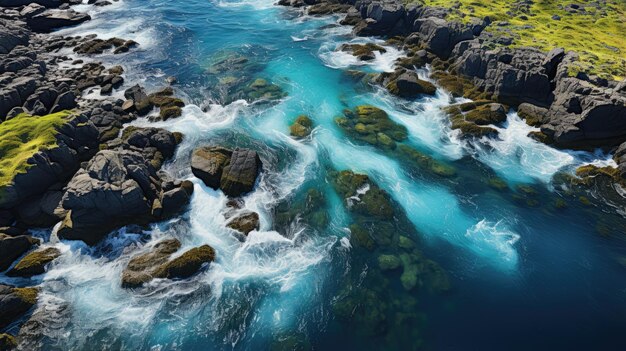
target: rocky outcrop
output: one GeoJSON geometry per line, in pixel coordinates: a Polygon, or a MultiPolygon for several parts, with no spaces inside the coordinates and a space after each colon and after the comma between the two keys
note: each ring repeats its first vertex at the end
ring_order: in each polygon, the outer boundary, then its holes
{"type": "Polygon", "coordinates": [[[29,167],[25,173],[20,173],[15,176],[12,183],[2,188],[0,199],[0,208],[11,208],[35,196],[42,196],[49,188],[58,183],[63,184],[79,169],[81,162],[86,160],[94,153],[98,146],[98,133],[95,127],[84,114],[75,114],[68,117],[68,121],[58,130],[56,147],[38,152],[28,160],[29,167]]]}
{"type": "MultiPolygon", "coordinates": [[[[27,29],[15,22],[3,19],[0,19],[0,54],[7,54],[11,52],[15,47],[19,45],[26,46],[28,45],[30,33],[27,29]]],[[[0,117],[4,114],[0,113],[0,117]]]]}
{"type": "Polygon", "coordinates": [[[192,157],[191,166],[193,174],[200,179],[208,186],[214,189],[221,189],[226,195],[236,197],[252,191],[262,167],[262,163],[257,153],[252,150],[241,148],[237,148],[233,150],[220,147],[202,147],[194,150],[192,157]]]}
{"type": "Polygon", "coordinates": [[[156,244],[151,251],[136,256],[131,259],[122,274],[122,287],[127,288],[135,288],[140,287],[155,278],[166,278],[170,279],[181,278],[187,278],[197,273],[204,264],[209,263],[215,260],[215,251],[210,246],[206,245],[190,249],[179,256],[170,260],[170,256],[180,249],[181,243],[176,239],[166,239],[156,244]]]}
{"type": "Polygon", "coordinates": [[[47,265],[61,255],[60,251],[53,247],[49,247],[36,250],[29,253],[18,262],[12,269],[7,272],[7,276],[20,277],[28,277],[45,273],[47,265]]]}
{"type": "Polygon", "coordinates": [[[68,212],[58,232],[60,238],[82,240],[89,244],[95,244],[113,229],[130,224],[144,224],[169,217],[182,211],[188,203],[194,187],[188,182],[176,182],[169,179],[164,173],[158,174],[156,170],[141,153],[130,150],[119,149],[115,150],[104,150],[95,155],[83,169],[79,170],[68,184],[60,205],[68,212]]]}
{"type": "Polygon", "coordinates": [[[468,78],[480,89],[491,94],[495,100],[512,105],[517,105],[524,102],[529,102],[541,106],[548,106],[552,101],[550,72],[554,69],[555,62],[548,62],[542,65],[546,59],[546,55],[537,50],[529,48],[514,49],[502,48],[486,51],[479,40],[461,42],[455,47],[452,55],[456,58],[450,69],[452,72],[468,78]]]}
{"type": "Polygon", "coordinates": [[[14,261],[40,242],[39,240],[27,235],[21,235],[13,237],[4,234],[0,234],[0,272],[7,270],[14,261]]]}
{"type": "Polygon", "coordinates": [[[0,284],[0,329],[4,328],[14,321],[21,317],[31,309],[36,304],[38,292],[36,288],[17,288],[10,286],[0,284]]]}
{"type": "Polygon", "coordinates": [[[392,73],[381,73],[376,80],[377,82],[386,87],[389,92],[397,96],[409,99],[416,98],[423,95],[434,95],[436,92],[436,87],[431,83],[420,79],[415,71],[401,68],[392,73]]]}

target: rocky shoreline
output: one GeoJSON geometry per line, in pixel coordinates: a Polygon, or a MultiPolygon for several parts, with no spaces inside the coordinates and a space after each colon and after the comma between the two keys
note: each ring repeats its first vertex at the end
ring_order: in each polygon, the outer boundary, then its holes
{"type": "MultiPolygon", "coordinates": [[[[181,117],[184,104],[167,81],[161,90],[149,93],[142,86],[125,83],[123,66],[106,67],[95,60],[102,53],[121,55],[140,45],[131,39],[57,36],[49,32],[90,20],[89,16],[70,9],[80,1],[47,0],[31,1],[9,0],[0,2],[0,135],[15,143],[11,129],[47,131],[36,135],[38,149],[16,153],[14,144],[0,144],[0,154],[18,167],[10,171],[0,170],[0,270],[8,276],[28,278],[45,272],[46,266],[62,254],[31,235],[28,229],[57,226],[53,233],[58,237],[97,245],[109,232],[129,224],[143,226],[180,215],[188,205],[195,187],[191,181],[176,179],[160,168],[173,157],[184,135],[157,128],[123,127],[144,115],[153,121],[181,117]],[[123,99],[110,97],[124,86],[123,99]]],[[[493,39],[483,31],[492,24],[488,17],[465,24],[446,20],[449,9],[404,4],[397,1],[354,1],[280,0],[279,5],[304,7],[309,15],[346,14],[341,24],[354,26],[355,35],[382,37],[408,54],[397,61],[395,72],[372,75],[357,74],[353,77],[405,99],[436,94],[436,85],[419,78],[414,69],[431,66],[431,79],[456,96],[466,96],[475,102],[448,107],[451,126],[468,138],[497,137],[497,131],[489,126],[505,122],[508,108],[515,108],[528,124],[541,128],[532,137],[560,148],[589,149],[593,148],[618,149],[614,154],[618,168],[590,166],[577,172],[583,178],[606,177],[619,184],[626,185],[626,83],[580,75],[571,77],[567,66],[577,58],[575,53],[556,48],[547,54],[531,48],[488,49],[493,39]]],[[[226,225],[244,239],[251,231],[259,229],[259,214],[245,210],[239,196],[253,190],[264,164],[255,150],[209,145],[193,150],[190,170],[210,188],[221,190],[230,197],[225,214],[226,225]]],[[[131,258],[119,282],[124,288],[139,289],[154,279],[186,279],[215,260],[216,252],[208,244],[183,251],[179,240],[169,237],[145,249],[131,258]]],[[[418,151],[396,145],[407,138],[406,128],[392,123],[385,112],[373,106],[360,106],[335,120],[336,124],[355,140],[381,148],[394,155],[414,155],[418,151]]],[[[335,175],[334,185],[347,200],[359,195],[354,178],[372,190],[369,200],[351,210],[366,216],[390,217],[394,206],[367,176],[344,171],[335,175]]],[[[0,328],[17,329],[37,302],[38,289],[34,287],[0,285],[0,328]]],[[[384,270],[402,269],[401,285],[408,291],[418,284],[414,279],[421,259],[406,238],[392,238],[387,240],[403,244],[404,256],[381,255],[378,262],[384,270]]],[[[223,79],[225,87],[246,86],[234,96],[248,100],[284,98],[280,88],[260,78],[246,77],[239,80],[223,79]]],[[[382,46],[355,44],[341,47],[365,62],[384,50],[382,46]]],[[[313,127],[311,120],[303,114],[291,126],[292,137],[307,138],[313,127]]],[[[454,170],[429,158],[419,156],[431,173],[444,177],[453,176],[454,170]]],[[[24,337],[34,334],[40,314],[33,314],[22,328],[24,337]]],[[[15,336],[0,333],[0,350],[17,347],[15,336]]],[[[246,67],[246,61],[228,62],[218,67],[228,74],[246,67]]],[[[358,227],[352,229],[360,245],[371,250],[374,246],[358,227]]],[[[439,267],[428,261],[427,268],[435,280],[444,281],[439,267]]],[[[95,6],[108,6],[109,1],[97,0],[95,6]]],[[[441,283],[443,291],[447,289],[448,281],[441,283]]]]}
{"type": "MultiPolygon", "coordinates": [[[[280,0],[280,5],[302,8],[310,15],[346,14],[340,23],[354,26],[353,33],[358,36],[373,36],[387,39],[387,43],[403,49],[407,54],[396,61],[397,71],[390,77],[368,78],[368,82],[384,80],[383,85],[396,95],[411,97],[429,92],[423,89],[415,88],[399,92],[397,82],[406,86],[406,69],[410,71],[430,65],[432,79],[455,96],[461,96],[490,103],[498,103],[517,109],[519,115],[530,125],[541,129],[531,135],[535,139],[558,148],[590,150],[598,147],[608,151],[626,148],[626,80],[619,82],[579,73],[573,77],[569,68],[577,61],[578,53],[557,48],[546,53],[530,47],[509,47],[505,45],[493,48],[502,38],[493,37],[485,28],[496,25],[488,18],[474,18],[465,24],[446,18],[453,12],[453,8],[431,7],[415,4],[406,5],[396,0],[326,1],[322,0],[280,0]]],[[[452,127],[463,125],[462,132],[471,136],[498,136],[484,127],[476,126],[468,117],[469,110],[451,114],[452,127]]],[[[626,165],[620,153],[615,153],[615,160],[618,166],[616,181],[623,182],[626,176],[626,165]]],[[[350,47],[355,56],[367,60],[372,56],[350,47]]],[[[413,87],[418,87],[418,77],[411,77],[413,87]]],[[[369,54],[373,51],[381,49],[370,48],[369,54]]]]}
{"type": "MultiPolygon", "coordinates": [[[[28,278],[45,272],[47,265],[61,255],[59,250],[30,235],[29,229],[50,227],[61,222],[54,235],[64,239],[81,240],[93,246],[111,231],[129,224],[144,225],[178,215],[187,207],[193,190],[193,183],[175,179],[160,169],[164,162],[172,158],[184,135],[156,128],[128,127],[122,131],[123,125],[141,116],[148,116],[152,121],[180,117],[184,103],[164,81],[164,89],[148,94],[139,84],[124,90],[125,100],[109,97],[124,85],[124,70],[121,66],[107,67],[96,61],[101,53],[123,54],[137,46],[137,42],[116,38],[104,40],[92,35],[81,37],[64,37],[48,33],[58,28],[79,24],[90,19],[88,15],[78,13],[68,7],[82,2],[48,1],[25,2],[19,1],[1,1],[0,6],[0,130],[3,140],[0,150],[4,159],[0,189],[0,271],[6,271],[7,276],[28,278]],[[38,141],[34,149],[23,150],[19,148],[25,137],[38,141]],[[86,98],[87,93],[100,98],[86,98]]],[[[154,274],[148,264],[142,264],[141,280],[148,281],[147,276],[165,278],[187,278],[215,259],[215,250],[205,245],[188,251],[170,261],[154,274]]],[[[1,328],[18,325],[37,302],[38,288],[1,285],[0,290],[1,328]]],[[[11,349],[18,345],[14,335],[0,334],[0,349],[11,349]]],[[[22,328],[25,334],[36,334],[37,313],[22,328]]],[[[138,287],[142,284],[127,284],[124,277],[119,283],[126,287],[138,287]]],[[[138,256],[127,269],[137,269],[133,262],[144,259],[138,256]]],[[[94,5],[105,6],[111,2],[99,0],[94,5]]]]}

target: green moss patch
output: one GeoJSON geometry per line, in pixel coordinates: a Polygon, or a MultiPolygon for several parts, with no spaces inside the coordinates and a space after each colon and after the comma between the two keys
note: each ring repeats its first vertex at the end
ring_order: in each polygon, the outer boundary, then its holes
{"type": "Polygon", "coordinates": [[[38,152],[43,150],[50,149],[57,147],[57,139],[58,129],[69,120],[72,111],[62,111],[57,113],[41,116],[32,116],[25,114],[21,114],[0,124],[0,188],[11,184],[15,176],[20,173],[25,173],[29,166],[27,161],[38,152]]]}
{"type": "Polygon", "coordinates": [[[482,1],[472,0],[418,0],[429,6],[451,7],[455,9],[447,19],[468,23],[473,18],[490,18],[492,22],[501,22],[490,26],[486,29],[496,35],[513,38],[513,47],[526,46],[537,48],[546,52],[557,47],[562,47],[566,50],[574,50],[581,56],[576,66],[571,68],[571,74],[575,74],[579,71],[619,80],[626,76],[626,41],[623,36],[626,31],[626,3],[622,0],[580,0],[575,3],[580,6],[576,9],[569,7],[570,3],[556,0],[538,0],[528,4],[505,0],[482,1]]]}

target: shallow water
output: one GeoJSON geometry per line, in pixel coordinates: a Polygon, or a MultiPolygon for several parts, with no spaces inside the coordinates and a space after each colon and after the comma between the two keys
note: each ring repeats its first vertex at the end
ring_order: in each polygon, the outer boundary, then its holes
{"type": "Polygon", "coordinates": [[[243,350],[308,348],[323,349],[431,349],[435,350],[624,349],[626,342],[621,336],[626,323],[624,267],[618,261],[624,250],[624,220],[617,210],[590,195],[591,206],[566,198],[562,189],[553,186],[553,176],[587,161],[607,162],[609,155],[559,151],[528,138],[529,128],[512,110],[498,140],[466,141],[451,131],[441,108],[455,102],[443,89],[434,97],[411,101],[397,100],[383,91],[367,90],[345,77],[344,70],[390,71],[401,52],[393,48],[366,65],[335,49],[344,42],[377,42],[381,40],[351,37],[349,28],[336,26],[337,17],[312,18],[264,0],[238,1],[161,1],[127,0],[104,9],[81,5],[95,19],[79,27],[64,30],[62,34],[95,34],[135,39],[141,47],[123,56],[101,57],[106,63],[123,59],[127,82],[140,82],[148,88],[159,88],[170,74],[178,78],[177,90],[189,100],[181,118],[155,123],[140,119],[132,124],[161,127],[186,134],[176,156],[165,168],[176,176],[194,181],[195,190],[189,211],[181,218],[154,225],[149,231],[126,228],[92,249],[75,242],[52,243],[65,253],[41,279],[43,299],[38,309],[61,310],[63,315],[45,328],[44,348],[189,350],[232,349],[243,350]],[[392,197],[397,215],[387,223],[371,223],[375,229],[390,225],[395,233],[417,241],[424,256],[438,263],[449,276],[451,289],[444,293],[432,293],[428,283],[407,293],[398,282],[399,273],[376,273],[374,253],[352,247],[348,228],[356,219],[330,185],[331,169],[365,173],[392,197]],[[259,212],[262,226],[242,243],[224,224],[225,196],[204,186],[189,170],[190,150],[204,144],[251,147],[259,151],[265,167],[256,190],[245,197],[246,208],[259,212]],[[377,148],[353,142],[335,125],[334,118],[347,108],[366,103],[380,107],[410,132],[406,144],[456,169],[457,177],[436,177],[377,148]],[[217,250],[217,261],[206,271],[186,281],[157,280],[135,292],[120,287],[121,271],[132,256],[170,235],[179,238],[185,248],[207,243],[217,250]],[[210,68],[213,63],[233,53],[244,55],[257,67],[248,71],[282,87],[289,96],[274,104],[249,103],[241,100],[225,104],[210,68]],[[297,208],[312,187],[322,193],[328,221],[316,223],[299,216],[282,216],[285,208],[297,208]],[[300,113],[310,116],[316,127],[310,138],[297,141],[289,137],[289,126],[300,113]],[[344,301],[354,296],[356,309],[381,312],[385,317],[362,314],[354,320],[338,318],[337,303],[344,301]],[[501,179],[505,187],[499,190],[487,185],[488,179],[501,179]],[[553,202],[565,197],[568,208],[559,210],[553,202]],[[377,327],[369,331],[373,319],[377,327]]]}

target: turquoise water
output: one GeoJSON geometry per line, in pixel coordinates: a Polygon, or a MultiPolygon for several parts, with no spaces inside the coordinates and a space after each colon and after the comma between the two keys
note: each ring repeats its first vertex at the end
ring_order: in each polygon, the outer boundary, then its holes
{"type": "Polygon", "coordinates": [[[373,72],[393,70],[393,60],[403,53],[391,48],[366,66],[334,48],[345,42],[383,41],[351,37],[350,28],[336,26],[337,17],[312,18],[264,0],[235,2],[191,1],[179,2],[127,0],[104,9],[81,5],[95,19],[63,33],[128,37],[140,42],[140,49],[120,57],[103,57],[104,62],[123,62],[127,82],[140,82],[151,89],[162,86],[166,75],[178,77],[177,91],[189,100],[182,117],[155,124],[141,119],[132,124],[157,126],[185,133],[185,139],[167,170],[196,184],[190,209],[182,218],[155,225],[149,232],[126,228],[93,249],[73,242],[52,243],[65,253],[42,279],[42,300],[39,308],[60,313],[45,329],[45,348],[98,349],[210,350],[316,349],[431,349],[435,350],[624,349],[626,341],[620,336],[626,323],[624,267],[617,260],[624,251],[622,213],[590,194],[591,206],[572,200],[551,180],[557,171],[570,171],[585,161],[607,162],[608,155],[556,151],[525,136],[532,130],[512,111],[498,141],[464,142],[450,130],[441,108],[455,102],[443,89],[436,96],[407,102],[394,99],[385,92],[366,89],[344,75],[347,68],[373,72]],[[349,227],[356,219],[330,185],[331,171],[347,169],[366,174],[394,199],[394,219],[367,222],[376,230],[384,228],[417,242],[424,257],[437,262],[449,278],[450,290],[436,293],[433,282],[407,292],[400,283],[399,272],[379,272],[375,264],[378,253],[351,246],[349,227]],[[204,143],[251,147],[259,151],[266,167],[256,190],[245,197],[246,207],[261,214],[261,228],[242,243],[224,226],[225,195],[205,187],[189,170],[190,150],[204,143]],[[178,237],[186,248],[206,243],[216,248],[218,260],[208,271],[185,281],[157,281],[138,291],[123,290],[120,285],[121,271],[131,257],[167,235],[178,237]],[[457,177],[438,177],[381,150],[352,141],[333,122],[344,109],[367,103],[380,107],[409,131],[408,145],[456,169],[457,177]],[[229,102],[217,79],[232,76],[265,79],[280,86],[289,96],[275,103],[229,102]],[[313,221],[298,212],[309,189],[317,189],[325,198],[320,210],[329,221],[313,221]],[[310,138],[297,141],[289,137],[289,126],[300,113],[311,117],[316,127],[310,138]],[[232,55],[246,56],[248,64],[233,71],[215,73],[212,64],[232,55]],[[349,300],[353,318],[341,318],[338,306],[349,300]],[[498,177],[508,190],[498,191],[484,181],[498,177]],[[562,197],[568,208],[559,211],[553,204],[562,197]],[[521,185],[533,189],[514,191],[521,185]]]}

